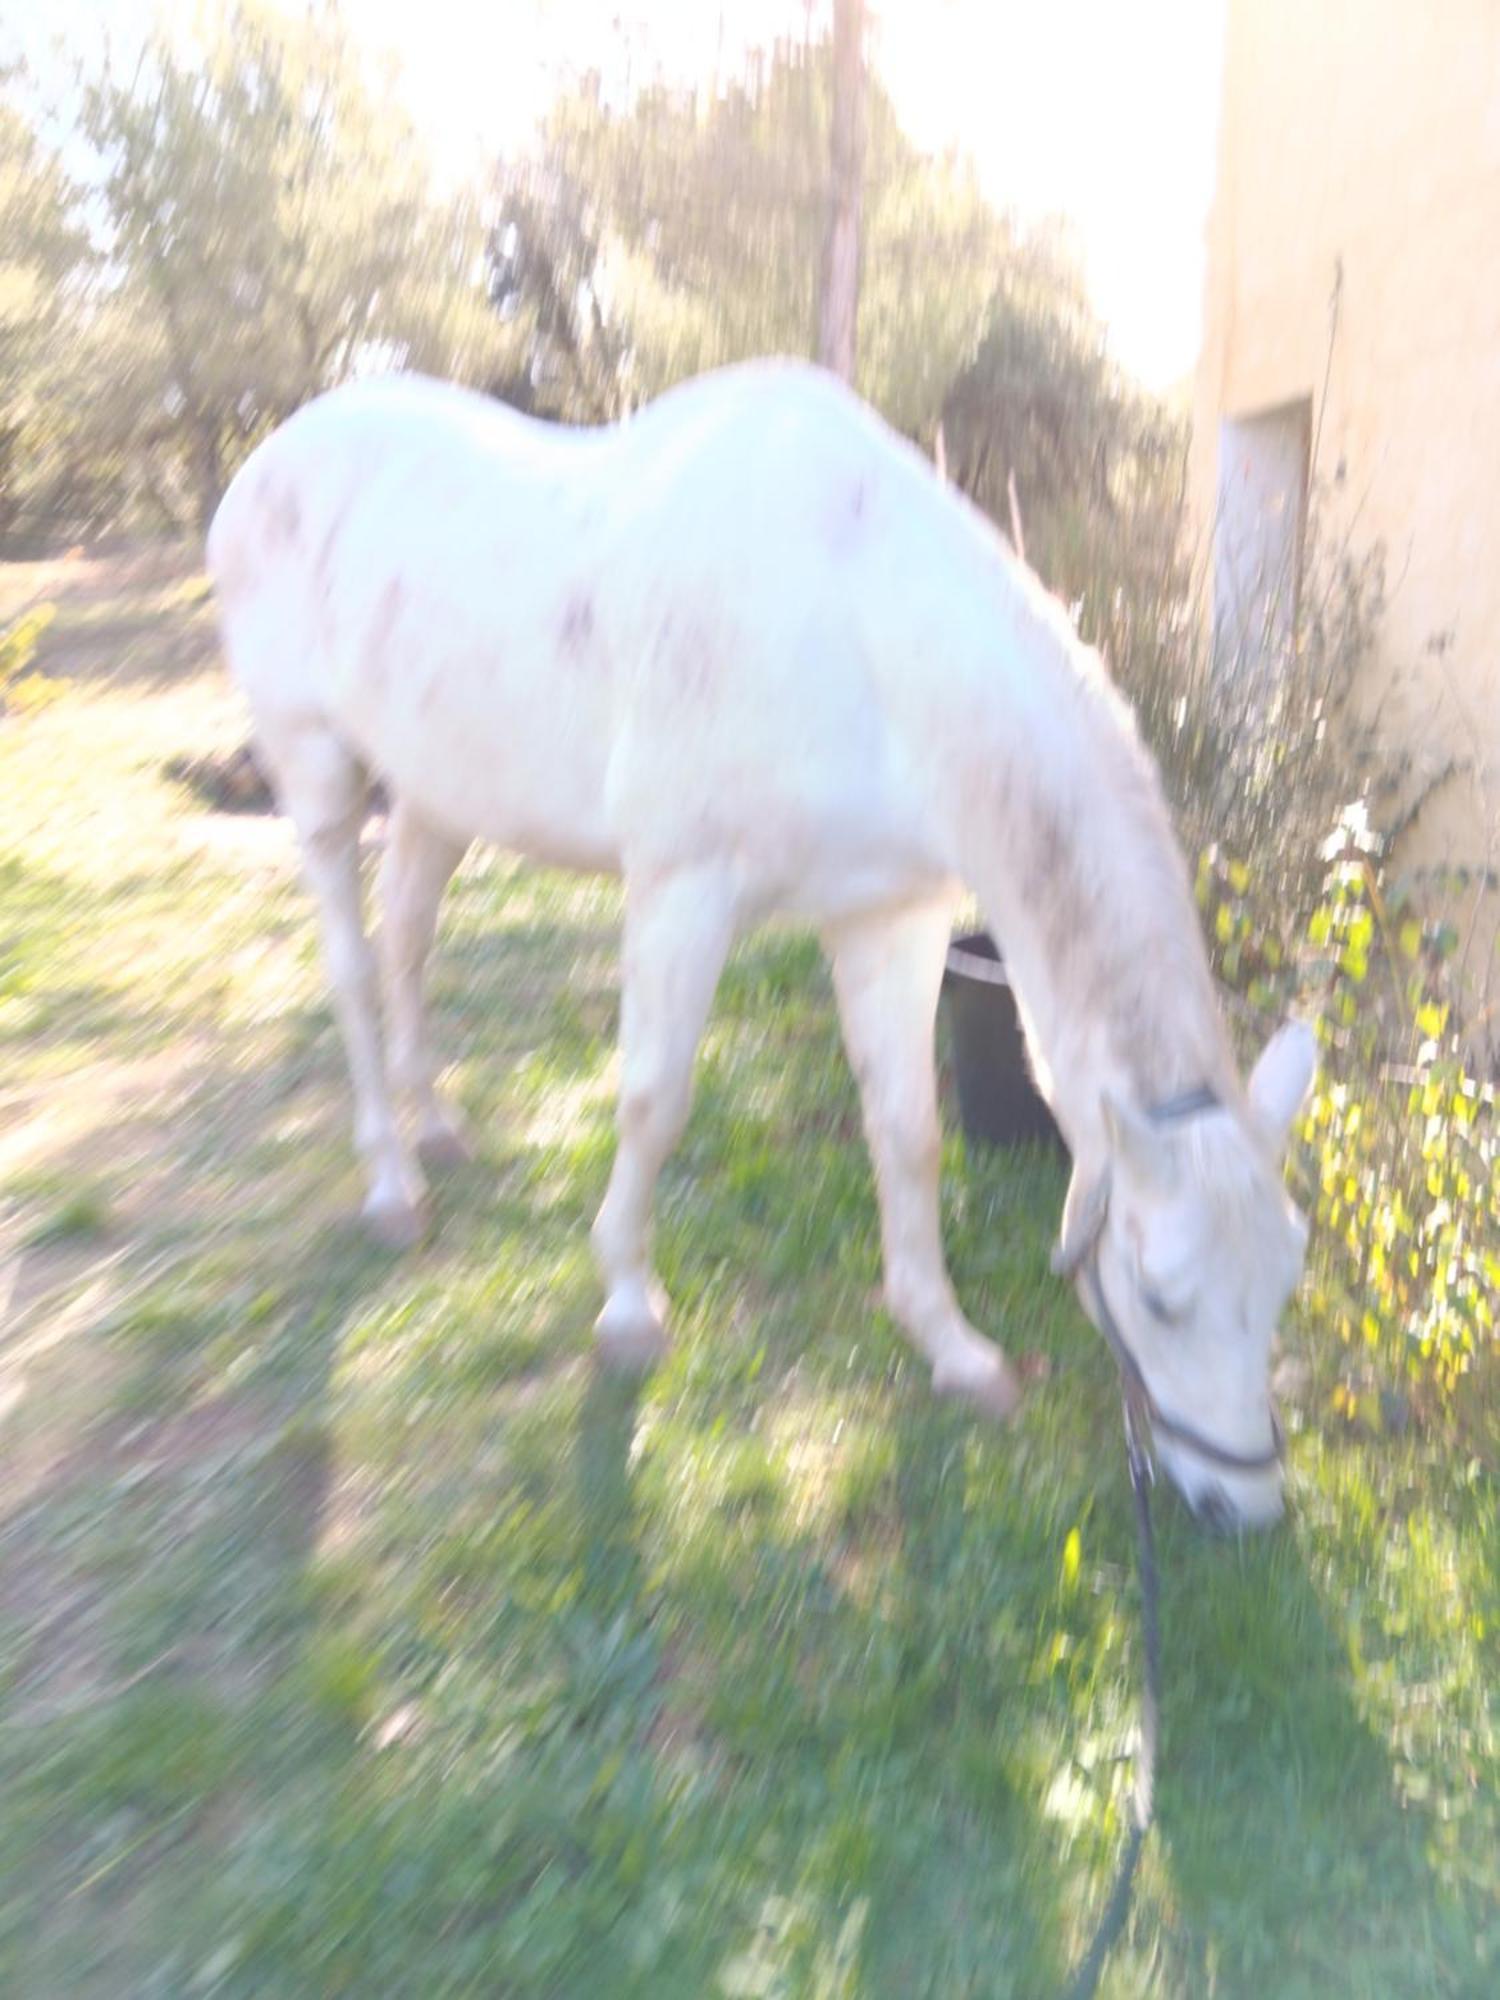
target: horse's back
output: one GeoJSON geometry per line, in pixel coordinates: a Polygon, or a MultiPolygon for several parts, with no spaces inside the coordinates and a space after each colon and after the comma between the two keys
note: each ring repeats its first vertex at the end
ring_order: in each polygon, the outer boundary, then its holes
{"type": "Polygon", "coordinates": [[[209,563],[220,596],[227,651],[275,762],[278,737],[320,726],[336,733],[365,763],[456,835],[481,834],[552,859],[608,867],[617,859],[601,810],[610,693],[576,606],[569,624],[567,547],[579,504],[578,462],[589,455],[590,438],[533,423],[487,398],[418,378],[350,384],[303,408],[254,453],[230,488],[209,534],[209,563]]]}
{"type": "Polygon", "coordinates": [[[615,867],[630,846],[668,852],[688,842],[753,850],[770,898],[794,899],[811,871],[845,871],[868,848],[880,874],[922,841],[883,704],[879,654],[898,550],[929,490],[913,484],[913,455],[840,385],[804,365],[760,362],[681,385],[624,425],[591,432],[541,424],[464,390],[409,377],[349,386],[306,407],[255,453],[225,499],[209,542],[232,661],[259,715],[324,715],[367,760],[443,823],[546,858],[615,867]]]}

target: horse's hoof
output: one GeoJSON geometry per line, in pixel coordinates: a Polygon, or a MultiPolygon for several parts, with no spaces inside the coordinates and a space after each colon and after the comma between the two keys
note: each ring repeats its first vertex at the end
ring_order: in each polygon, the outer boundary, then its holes
{"type": "Polygon", "coordinates": [[[461,1129],[457,1125],[432,1129],[417,1140],[417,1154],[422,1167],[430,1172],[441,1173],[455,1170],[472,1163],[474,1156],[473,1148],[461,1129]]]}
{"type": "Polygon", "coordinates": [[[1010,1367],[998,1352],[992,1350],[979,1357],[965,1357],[956,1363],[939,1365],[933,1370],[932,1385],[936,1396],[962,1402],[993,1420],[1003,1422],[1013,1417],[1021,1402],[1020,1384],[1010,1367]]]}
{"type": "Polygon", "coordinates": [[[363,1224],[370,1239],[380,1248],[395,1253],[404,1253],[418,1247],[428,1233],[429,1217],[425,1204],[396,1200],[367,1202],[362,1212],[363,1224]]]}
{"type": "Polygon", "coordinates": [[[628,1300],[619,1304],[609,1300],[599,1315],[595,1327],[597,1350],[601,1364],[612,1372],[624,1374],[644,1373],[662,1359],[670,1344],[661,1316],[643,1301],[628,1300]]]}

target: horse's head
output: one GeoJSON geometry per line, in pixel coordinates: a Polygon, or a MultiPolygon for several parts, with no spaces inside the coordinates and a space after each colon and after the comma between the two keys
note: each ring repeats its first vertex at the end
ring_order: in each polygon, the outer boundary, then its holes
{"type": "Polygon", "coordinates": [[[1150,1108],[1107,1098],[1103,1107],[1109,1154],[1103,1169],[1074,1175],[1055,1266],[1077,1279],[1085,1309],[1139,1373],[1160,1463],[1196,1513],[1214,1526],[1266,1526],[1282,1512],[1282,1474],[1269,1380],[1273,1333],[1301,1272],[1307,1227],[1284,1190],[1280,1167],[1289,1130],[1312,1078],[1316,1050],[1310,1030],[1294,1022],[1275,1035],[1252,1072],[1242,1109],[1206,1097],[1150,1108]]]}

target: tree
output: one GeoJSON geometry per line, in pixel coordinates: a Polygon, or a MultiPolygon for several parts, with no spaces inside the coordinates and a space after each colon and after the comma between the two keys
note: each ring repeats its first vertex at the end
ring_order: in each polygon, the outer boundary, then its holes
{"type": "MultiPolygon", "coordinates": [[[[89,245],[79,217],[78,193],[56,156],[39,137],[18,102],[0,99],[0,536],[10,531],[21,505],[41,481],[56,435],[41,388],[48,365],[77,306],[79,283],[89,267],[89,245]]],[[[14,71],[0,82],[14,93],[25,79],[14,71]]]]}
{"type": "Polygon", "coordinates": [[[504,180],[501,219],[491,230],[487,248],[490,298],[511,336],[508,361],[487,386],[509,403],[529,413],[563,415],[574,421],[608,421],[625,407],[628,354],[619,320],[609,313],[600,291],[605,253],[595,205],[562,156],[555,154],[517,163],[504,180]]]}
{"type": "MultiPolygon", "coordinates": [[[[496,294],[517,337],[514,399],[550,414],[593,421],[622,411],[691,373],[754,355],[818,353],[819,281],[828,235],[834,56],[826,42],[784,42],[750,58],[743,73],[706,104],[691,92],[652,85],[626,107],[608,106],[590,83],[558,102],[535,153],[501,164],[496,181],[497,226],[491,242],[496,294]]],[[[859,316],[858,387],[901,429],[930,441],[948,385],[974,351],[1012,237],[966,169],[920,156],[901,132],[888,98],[872,76],[864,83],[862,205],[865,240],[859,316]]]]}
{"type": "Polygon", "coordinates": [[[948,389],[942,410],[949,464],[956,482],[1001,524],[1009,519],[1008,488],[1014,478],[1025,523],[1027,556],[1050,587],[1075,608],[1083,632],[1118,664],[1158,658],[1161,644],[1170,641],[1185,588],[1180,530],[1186,437],[1184,426],[1159,402],[1136,389],[1110,361],[1103,328],[1062,242],[1044,237],[1016,247],[1001,269],[977,347],[948,389]]]}
{"type": "Polygon", "coordinates": [[[243,0],[194,49],[158,39],[129,79],[105,71],[86,93],[83,129],[101,157],[111,265],[78,351],[105,345],[113,357],[111,407],[95,428],[99,449],[122,448],[144,465],[161,503],[207,521],[239,456],[302,401],[376,359],[401,359],[461,378],[485,371],[500,333],[477,279],[482,233],[475,199],[437,202],[411,125],[392,99],[373,90],[337,13],[323,8],[296,20],[243,0]]]}

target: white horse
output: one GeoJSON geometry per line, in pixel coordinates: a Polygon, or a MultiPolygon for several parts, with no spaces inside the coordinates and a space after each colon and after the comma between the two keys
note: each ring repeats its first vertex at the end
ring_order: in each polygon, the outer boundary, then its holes
{"type": "Polygon", "coordinates": [[[1004,1355],[965,1320],[947,1275],[940,1237],[932,1030],[952,916],[970,888],[1003,946],[1038,1078],[1075,1158],[1058,1254],[1066,1269],[1083,1260],[1151,1394],[1164,1464],[1192,1504],[1243,1523],[1274,1518],[1282,1503],[1268,1382],[1273,1326],[1300,1273],[1306,1230],[1282,1189],[1279,1156],[1313,1069],[1308,1031],[1283,1028],[1240,1090],[1158,780],[1123,704],[1058,607],[976,511],[832,378],[795,363],[757,363],[686,384],[622,426],[590,431],[547,427],[473,394],[410,377],[350,386],[307,406],[254,453],[223,500],[208,540],[226,642],[320,909],[328,972],[349,1061],[371,1227],[396,1245],[420,1235],[425,1185],[394,1114],[392,1088],[415,1100],[417,1156],[429,1166],[464,1154],[460,1126],[435,1092],[421,984],[444,884],[474,837],[553,863],[621,874],[625,889],[618,1152],[592,1236],[605,1296],[596,1331],[606,1357],[644,1366],[666,1338],[648,1250],[652,1191],[688,1111],[692,1063],[721,969],[736,936],[776,912],[816,926],[825,940],[879,1184],[886,1290],[891,1312],[931,1363],[934,1388],[1005,1415],[1018,1394],[1004,1355]],[[384,1033],[361,912],[358,837],[372,775],[394,798],[381,870],[384,1033]],[[1188,1120],[1153,1119],[1163,1101],[1206,1087],[1214,1105],[1188,1120]],[[1229,1467],[1183,1441],[1183,1427],[1239,1462],[1229,1467]]]}

